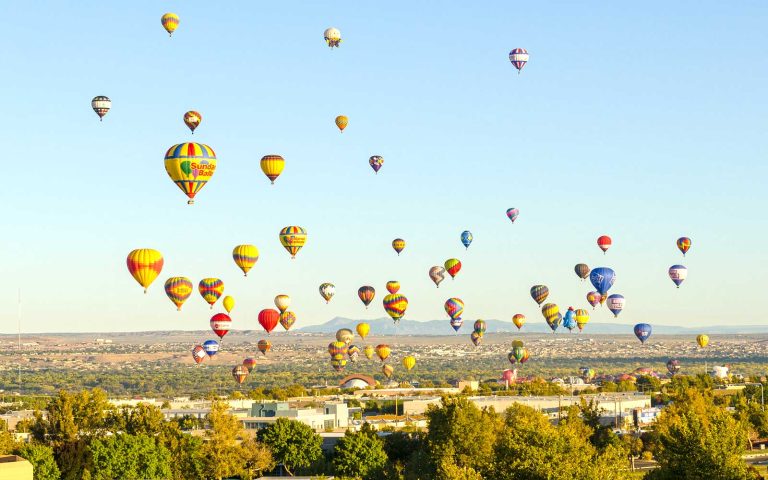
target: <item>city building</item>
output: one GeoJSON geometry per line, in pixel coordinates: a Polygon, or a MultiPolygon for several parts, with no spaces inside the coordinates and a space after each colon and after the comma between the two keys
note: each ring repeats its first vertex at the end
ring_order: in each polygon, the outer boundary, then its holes
{"type": "Polygon", "coordinates": [[[311,407],[301,408],[291,407],[288,402],[257,402],[252,405],[250,415],[240,419],[246,429],[255,430],[263,429],[275,422],[280,418],[286,418],[307,424],[316,431],[327,430],[346,429],[349,425],[349,411],[345,402],[325,402],[322,407],[311,407]]]}
{"type": "Polygon", "coordinates": [[[33,480],[34,473],[32,464],[21,457],[14,455],[4,455],[0,457],[0,480],[33,480]]]}

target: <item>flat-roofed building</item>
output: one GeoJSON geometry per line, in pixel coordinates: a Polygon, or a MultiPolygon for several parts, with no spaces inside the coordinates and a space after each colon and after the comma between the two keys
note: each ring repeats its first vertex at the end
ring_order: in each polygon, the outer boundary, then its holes
{"type": "Polygon", "coordinates": [[[346,429],[349,425],[349,411],[345,402],[326,402],[321,407],[293,408],[286,402],[257,402],[252,405],[250,415],[240,419],[246,429],[257,430],[265,428],[276,422],[278,418],[286,418],[304,423],[317,431],[326,430],[346,429]]]}
{"type": "Polygon", "coordinates": [[[0,457],[0,480],[33,480],[34,472],[32,464],[21,457],[14,455],[4,455],[0,457]]]}

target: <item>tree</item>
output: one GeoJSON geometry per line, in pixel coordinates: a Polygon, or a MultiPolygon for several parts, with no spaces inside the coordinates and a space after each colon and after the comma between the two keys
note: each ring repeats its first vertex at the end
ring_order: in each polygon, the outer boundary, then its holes
{"type": "Polygon", "coordinates": [[[173,461],[170,466],[171,468],[171,478],[174,480],[185,480],[195,478],[205,478],[205,459],[203,456],[203,439],[183,433],[175,422],[169,422],[164,424],[160,432],[157,437],[157,441],[166,447],[171,454],[173,461]]]}
{"type": "Polygon", "coordinates": [[[322,456],[322,438],[307,425],[301,422],[284,418],[278,418],[276,422],[259,432],[258,439],[270,448],[276,461],[283,466],[290,475],[294,475],[294,470],[308,467],[322,456]]]}
{"type": "Polygon", "coordinates": [[[55,461],[52,448],[48,446],[34,443],[27,443],[19,446],[13,453],[27,460],[33,465],[34,473],[34,480],[58,480],[60,477],[60,471],[55,461]]]}
{"type": "Polygon", "coordinates": [[[387,463],[388,459],[384,449],[384,443],[366,422],[360,432],[353,432],[348,430],[335,446],[332,464],[337,475],[345,477],[368,479],[380,474],[387,463]]]}
{"type": "Polygon", "coordinates": [[[4,432],[0,432],[0,455],[10,454],[18,446],[13,435],[6,431],[2,431],[4,432]]]}
{"type": "Polygon", "coordinates": [[[170,466],[172,459],[169,451],[162,445],[157,445],[154,438],[144,435],[117,434],[103,439],[93,439],[88,447],[88,470],[94,480],[109,480],[117,478],[132,479],[130,478],[166,479],[171,475],[170,466]]]}
{"type": "Polygon", "coordinates": [[[147,435],[156,435],[160,430],[164,421],[164,416],[161,410],[155,406],[144,403],[140,403],[132,407],[124,407],[118,411],[113,411],[108,414],[107,422],[115,433],[122,432],[134,435],[142,434],[147,435]]]}
{"type": "Polygon", "coordinates": [[[263,473],[274,469],[276,465],[272,453],[268,447],[252,438],[249,438],[241,443],[240,447],[242,467],[240,475],[243,480],[251,480],[261,477],[263,473]]]}
{"type": "Polygon", "coordinates": [[[232,415],[228,413],[228,404],[215,398],[212,403],[210,412],[206,418],[210,428],[206,432],[206,440],[203,446],[203,454],[206,459],[205,469],[208,476],[218,479],[238,474],[242,468],[242,457],[237,441],[242,432],[242,426],[239,420],[232,415]]]}

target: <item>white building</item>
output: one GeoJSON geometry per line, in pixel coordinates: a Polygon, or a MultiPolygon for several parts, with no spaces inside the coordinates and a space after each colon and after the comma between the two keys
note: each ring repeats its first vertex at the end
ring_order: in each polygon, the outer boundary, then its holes
{"type": "Polygon", "coordinates": [[[345,402],[325,402],[322,407],[314,408],[291,408],[287,402],[257,402],[252,405],[250,415],[241,419],[245,428],[253,430],[263,429],[276,422],[278,418],[286,418],[304,423],[317,431],[325,430],[346,429],[349,425],[349,411],[345,402]]]}

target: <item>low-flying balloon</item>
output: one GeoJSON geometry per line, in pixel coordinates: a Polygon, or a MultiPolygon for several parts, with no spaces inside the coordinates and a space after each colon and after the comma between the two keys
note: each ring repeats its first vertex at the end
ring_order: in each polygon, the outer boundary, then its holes
{"type": "Polygon", "coordinates": [[[574,318],[578,327],[579,331],[583,331],[584,326],[589,322],[590,316],[586,309],[577,309],[575,312],[574,318]]]}
{"type": "Polygon", "coordinates": [[[389,379],[392,375],[394,371],[394,367],[391,366],[387,364],[386,364],[382,366],[382,373],[389,379]]]}
{"type": "Polygon", "coordinates": [[[518,313],[513,316],[512,319],[513,324],[520,330],[522,328],[526,321],[526,319],[525,315],[521,314],[518,313]]]}
{"type": "Polygon", "coordinates": [[[267,333],[271,333],[279,322],[280,313],[276,310],[272,309],[264,309],[259,312],[258,317],[258,322],[264,329],[267,333]]]}
{"type": "Polygon", "coordinates": [[[232,319],[226,314],[222,313],[219,313],[212,316],[209,323],[211,328],[216,335],[221,339],[227,334],[231,326],[232,319]]]}
{"type": "Polygon", "coordinates": [[[248,376],[249,372],[245,366],[241,365],[236,365],[232,370],[232,374],[234,379],[239,385],[245,382],[248,376]]]}
{"type": "Polygon", "coordinates": [[[365,306],[367,310],[367,308],[373,300],[375,296],[375,289],[371,286],[363,286],[358,289],[358,296],[361,301],[365,306]]]}
{"type": "Polygon", "coordinates": [[[618,315],[623,309],[625,305],[625,299],[623,295],[617,294],[613,294],[607,297],[606,303],[609,310],[613,313],[615,318],[619,316],[618,315]]]}
{"type": "Polygon", "coordinates": [[[612,238],[606,235],[601,235],[597,240],[597,244],[600,249],[605,253],[611,246],[612,244],[612,238]]]}
{"type": "Polygon", "coordinates": [[[255,265],[259,258],[259,250],[253,245],[244,244],[234,247],[232,254],[235,264],[243,271],[245,276],[246,276],[253,266],[255,265]]]}
{"type": "Polygon", "coordinates": [[[275,180],[279,177],[283,170],[286,162],[282,156],[274,154],[262,156],[260,162],[260,166],[263,172],[271,182],[271,184],[274,184],[275,180]]]}
{"type": "Polygon", "coordinates": [[[347,127],[348,123],[348,117],[343,115],[340,115],[335,118],[335,123],[341,133],[347,127]]]}
{"type": "Polygon", "coordinates": [[[190,297],[193,290],[193,283],[186,277],[172,277],[167,279],[164,286],[166,294],[171,301],[176,305],[178,311],[181,311],[183,303],[190,297]]]}
{"type": "Polygon", "coordinates": [[[392,241],[392,248],[397,252],[398,256],[404,249],[406,245],[406,243],[403,239],[399,238],[397,238],[392,241]]]}
{"type": "Polygon", "coordinates": [[[231,313],[231,312],[235,305],[235,299],[231,296],[225,296],[222,301],[223,302],[223,306],[227,313],[231,313]]]}
{"type": "Polygon", "coordinates": [[[219,348],[219,344],[217,341],[213,340],[206,340],[202,345],[205,351],[208,356],[213,356],[218,352],[219,348]]]}
{"type": "Polygon", "coordinates": [[[616,280],[616,274],[611,268],[603,267],[597,267],[599,268],[592,269],[590,275],[590,280],[595,289],[602,297],[606,297],[608,290],[612,287],[616,280]]]}
{"type": "Polygon", "coordinates": [[[151,285],[161,272],[164,264],[164,259],[159,251],[152,249],[136,249],[129,253],[126,261],[128,270],[135,280],[144,288],[145,294],[149,286],[151,285]]]}
{"type": "Polygon", "coordinates": [[[465,247],[467,250],[473,240],[473,236],[471,232],[466,230],[461,233],[460,239],[461,238],[462,243],[465,247]]]}
{"type": "Polygon", "coordinates": [[[342,41],[340,32],[337,28],[331,27],[324,30],[324,39],[330,48],[339,47],[339,45],[342,41]]]}
{"type": "Polygon", "coordinates": [[[485,321],[481,319],[479,319],[474,322],[473,328],[474,326],[474,331],[484,334],[487,330],[487,325],[485,321]]]}
{"type": "Polygon", "coordinates": [[[459,332],[458,331],[463,325],[463,319],[461,318],[454,318],[449,321],[450,326],[454,329],[455,332],[459,332]]]}
{"type": "Polygon", "coordinates": [[[307,236],[307,232],[304,228],[297,226],[289,226],[282,229],[279,234],[280,241],[284,248],[291,254],[291,258],[295,258],[295,256],[298,252],[305,244],[307,236]]]}
{"type": "Polygon", "coordinates": [[[386,313],[392,318],[395,323],[398,323],[402,317],[403,317],[408,306],[408,300],[404,295],[397,293],[393,294],[390,294],[384,297],[383,303],[386,313]]]}
{"type": "Polygon", "coordinates": [[[382,362],[386,360],[390,355],[391,353],[391,349],[388,345],[384,344],[380,344],[375,347],[376,356],[377,355],[382,362]]]}
{"type": "Polygon", "coordinates": [[[201,345],[196,345],[192,350],[193,361],[194,360],[196,364],[201,364],[207,357],[208,359],[208,354],[206,353],[205,348],[201,345]]]}
{"type": "Polygon", "coordinates": [[[355,345],[349,345],[348,349],[347,354],[351,362],[356,362],[358,357],[361,352],[360,348],[355,345]]]}
{"type": "Polygon", "coordinates": [[[193,134],[195,130],[200,124],[202,120],[202,117],[200,113],[196,111],[188,111],[183,115],[183,120],[187,127],[191,130],[192,134],[193,134]]]}
{"type": "Polygon", "coordinates": [[[249,372],[250,374],[257,364],[257,360],[252,357],[248,357],[243,360],[242,364],[249,372]]]}
{"type": "Polygon", "coordinates": [[[322,283],[319,287],[319,292],[322,298],[328,303],[329,303],[331,299],[335,294],[335,285],[325,282],[327,283],[322,283]]]}
{"type": "Polygon", "coordinates": [[[520,73],[528,61],[529,59],[529,54],[526,49],[522,48],[513,48],[509,53],[509,59],[513,66],[518,70],[518,75],[520,73]]]}
{"type": "Polygon", "coordinates": [[[557,313],[551,316],[546,318],[546,322],[553,332],[554,334],[564,318],[560,312],[557,312],[557,313]]]}
{"type": "Polygon", "coordinates": [[[638,339],[643,343],[651,336],[652,330],[652,325],[645,323],[640,323],[635,325],[634,332],[638,339]]]}
{"type": "Polygon", "coordinates": [[[368,345],[364,347],[363,352],[367,359],[372,359],[374,354],[375,354],[375,349],[372,345],[368,345]]]}
{"type": "Polygon", "coordinates": [[[198,291],[205,301],[209,304],[211,309],[221,296],[224,290],[224,284],[222,280],[217,278],[204,278],[199,282],[198,291]]]}
{"type": "Polygon", "coordinates": [[[673,375],[679,372],[681,368],[679,360],[674,359],[670,359],[666,364],[667,369],[670,374],[673,375]]]}
{"type": "Polygon", "coordinates": [[[370,325],[367,323],[362,322],[362,323],[357,324],[356,329],[357,334],[364,340],[366,338],[370,331],[370,325]]]}
{"type": "Polygon", "coordinates": [[[681,253],[685,256],[691,246],[691,239],[688,237],[680,237],[677,241],[677,246],[681,253]]]}
{"type": "Polygon", "coordinates": [[[698,342],[699,347],[703,348],[706,347],[709,343],[709,336],[705,334],[701,334],[696,337],[697,344],[698,342]]]}
{"type": "Polygon", "coordinates": [[[165,154],[164,163],[166,171],[170,178],[189,199],[187,203],[192,205],[197,194],[204,187],[214,174],[217,166],[217,158],[212,148],[205,144],[188,142],[171,146],[165,154]]]}
{"type": "Polygon", "coordinates": [[[530,294],[532,298],[540,306],[547,298],[549,294],[548,288],[544,285],[534,285],[530,290],[530,294]]]}
{"type": "Polygon", "coordinates": [[[383,165],[385,159],[381,156],[375,155],[376,156],[371,156],[369,159],[369,164],[376,174],[377,174],[383,165]]]}
{"type": "Polygon", "coordinates": [[[434,282],[437,288],[439,288],[439,284],[444,280],[445,269],[440,266],[432,266],[429,271],[429,275],[430,279],[434,282]]]}
{"type": "Polygon", "coordinates": [[[354,333],[349,328],[343,328],[336,331],[335,338],[339,341],[341,341],[348,345],[349,345],[354,338],[354,333]]]}
{"type": "Polygon", "coordinates": [[[587,265],[583,263],[578,263],[580,264],[575,265],[574,270],[577,276],[583,280],[587,278],[588,277],[590,273],[590,269],[587,265]]]}
{"type": "Polygon", "coordinates": [[[687,277],[687,268],[682,265],[674,265],[669,268],[668,273],[669,277],[678,288],[683,282],[687,277]]]}
{"type": "Polygon", "coordinates": [[[402,362],[403,367],[408,371],[412,370],[416,364],[416,360],[414,356],[407,356],[403,357],[402,362]]]}
{"type": "Polygon", "coordinates": [[[328,345],[328,352],[332,358],[341,356],[342,357],[348,353],[348,344],[342,341],[337,340],[332,342],[328,345]]]}
{"type": "Polygon", "coordinates": [[[474,346],[479,346],[482,341],[483,337],[483,334],[477,331],[473,331],[470,335],[470,338],[474,346]]]}
{"type": "Polygon", "coordinates": [[[99,117],[101,121],[111,108],[111,101],[108,97],[104,96],[97,96],[92,99],[91,104],[93,110],[99,117]]]}
{"type": "Polygon", "coordinates": [[[174,13],[165,13],[161,18],[161,23],[164,29],[168,32],[170,37],[177,28],[179,24],[179,16],[174,13]]]}
{"type": "Polygon", "coordinates": [[[557,304],[551,303],[547,303],[541,308],[541,312],[544,318],[547,319],[554,316],[559,313],[559,308],[557,304]]]}
{"type": "Polygon", "coordinates": [[[462,265],[460,261],[456,258],[452,258],[445,261],[444,265],[445,269],[453,279],[461,269],[462,265]]]}
{"type": "Polygon", "coordinates": [[[285,311],[279,315],[279,322],[282,327],[287,331],[293,326],[297,319],[296,314],[291,311],[285,311]]]}
{"type": "Polygon", "coordinates": [[[510,221],[513,223],[515,222],[519,215],[519,210],[516,208],[511,208],[507,209],[506,214],[510,221]]]}
{"type": "Polygon", "coordinates": [[[270,340],[262,339],[258,341],[257,346],[258,350],[265,356],[267,352],[271,350],[271,344],[270,340]]]}
{"type": "Polygon", "coordinates": [[[331,365],[334,369],[335,371],[339,372],[343,371],[346,366],[347,362],[347,360],[343,358],[333,358],[331,361],[331,365]]]}

